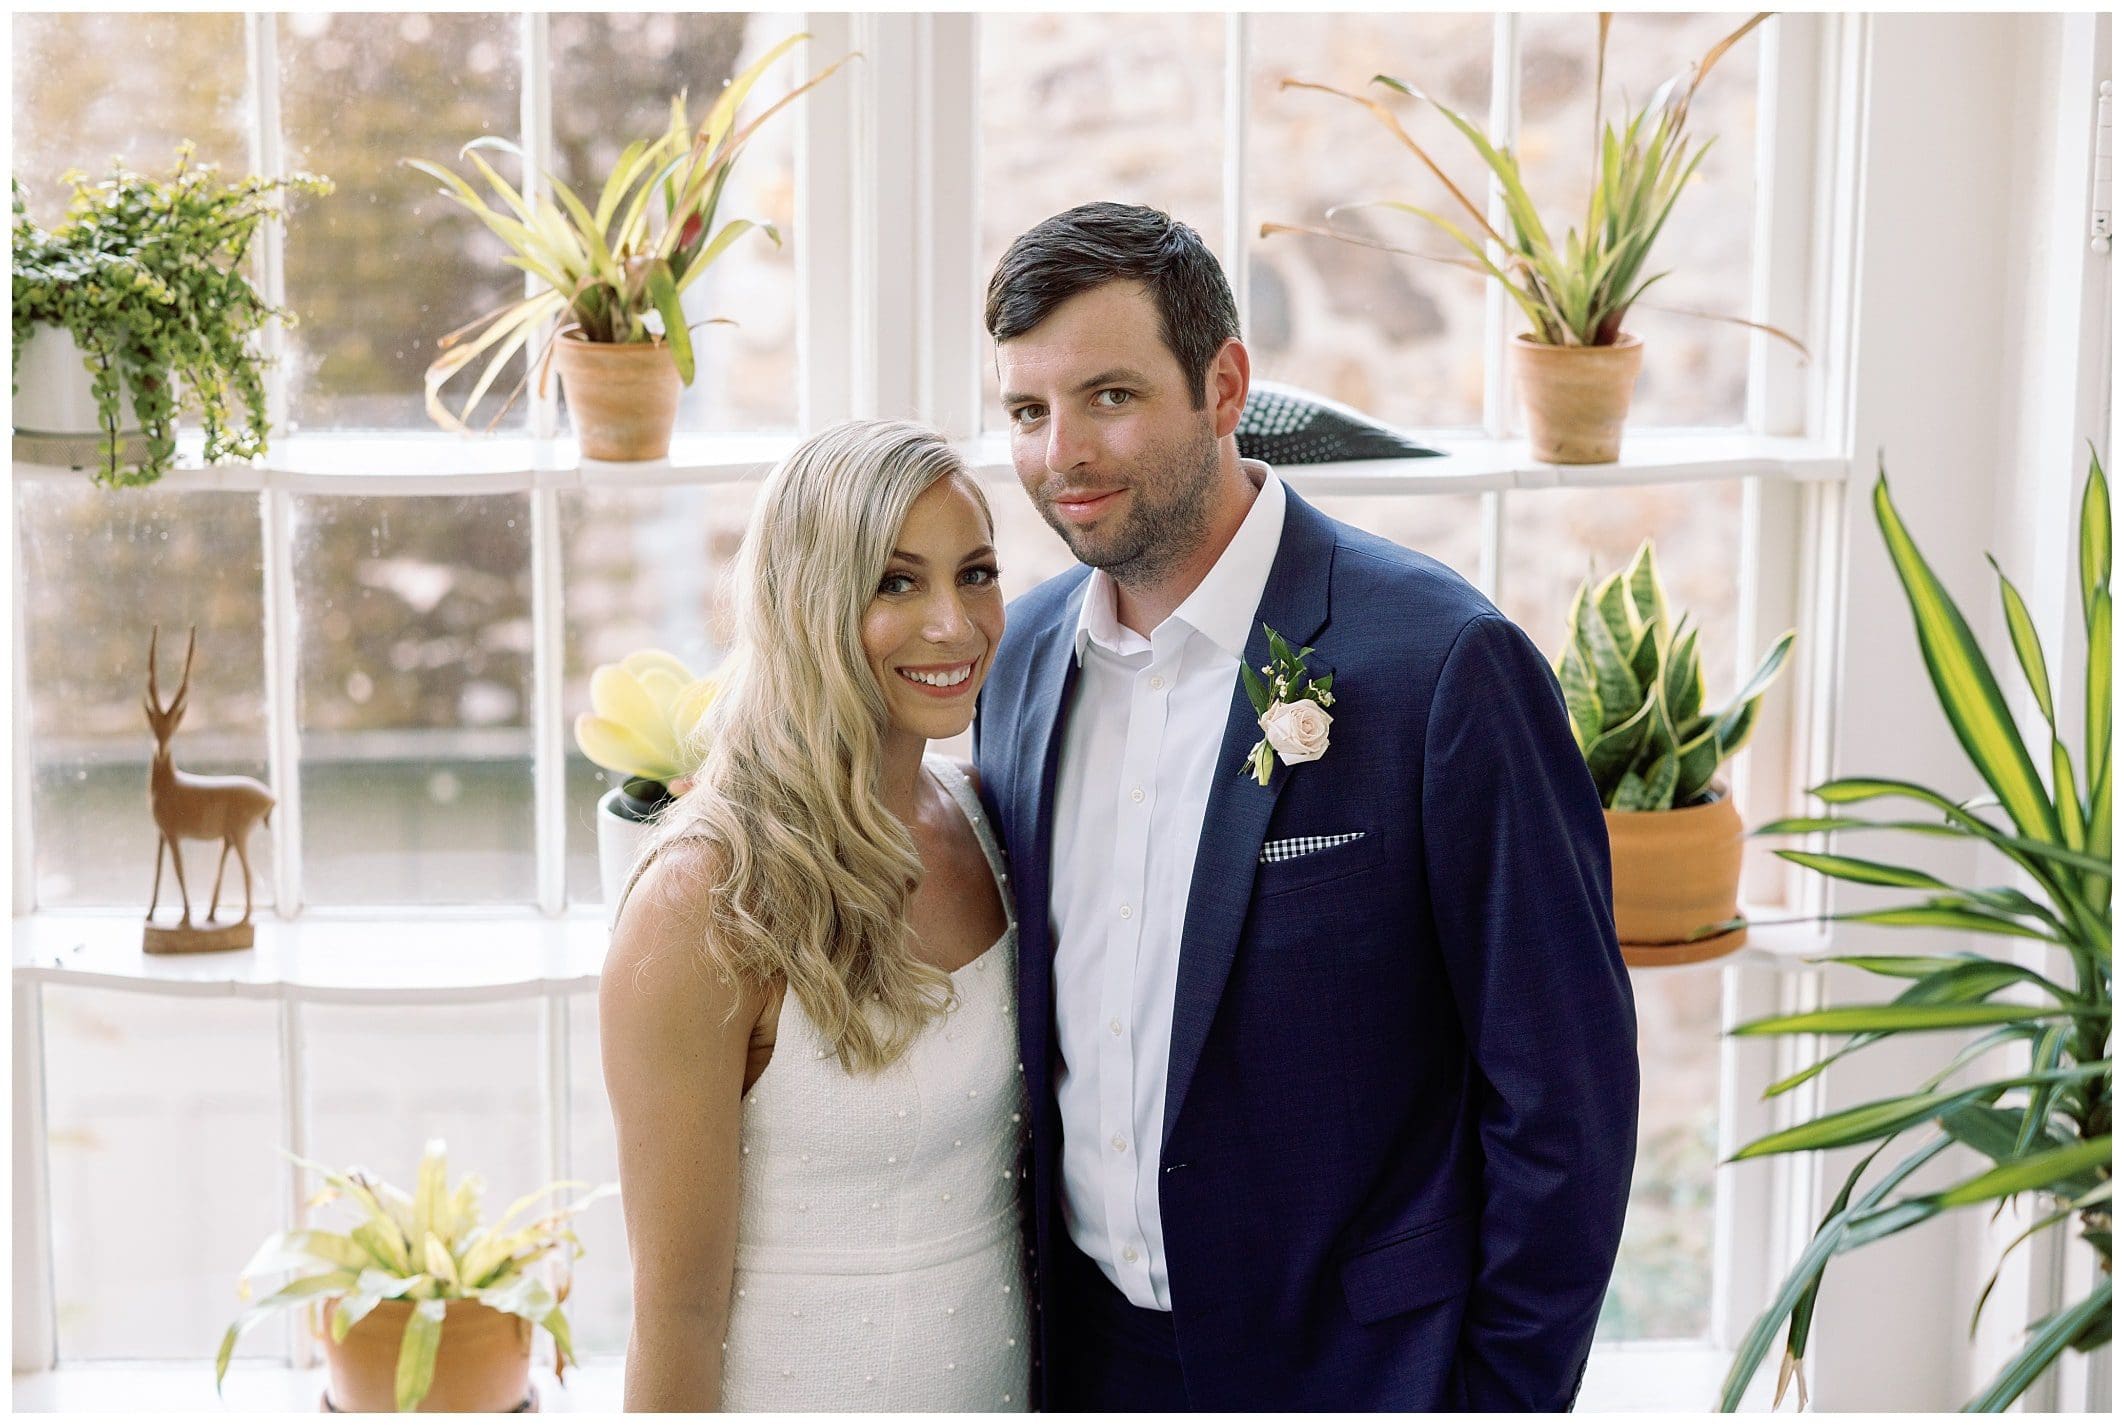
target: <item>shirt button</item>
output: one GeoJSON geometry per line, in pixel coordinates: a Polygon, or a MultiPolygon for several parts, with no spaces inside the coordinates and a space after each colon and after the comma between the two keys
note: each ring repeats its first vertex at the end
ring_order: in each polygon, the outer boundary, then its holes
{"type": "Polygon", "coordinates": [[[1165,679],[1161,676],[1154,676],[1150,680],[1150,685],[1153,690],[1162,690],[1165,685],[1165,679]]]}
{"type": "Polygon", "coordinates": [[[1116,1134],[1111,1140],[1113,1148],[1118,1152],[1125,1152],[1127,1148],[1127,1141],[1122,1135],[1116,1134]]]}
{"type": "Polygon", "coordinates": [[[1124,904],[1120,908],[1119,912],[1120,918],[1126,920],[1132,918],[1132,908],[1128,905],[1124,904]]]}
{"type": "Polygon", "coordinates": [[[1110,1022],[1109,1028],[1111,1034],[1118,1037],[1123,1033],[1123,1024],[1117,1017],[1110,1022]]]}
{"type": "Polygon", "coordinates": [[[1133,1246],[1125,1247],[1122,1256],[1123,1260],[1128,1263],[1135,1263],[1138,1259],[1138,1254],[1136,1250],[1133,1246]]]}
{"type": "Polygon", "coordinates": [[[1145,798],[1145,793],[1142,787],[1133,788],[1130,794],[1132,801],[1139,804],[1143,802],[1145,798]]]}

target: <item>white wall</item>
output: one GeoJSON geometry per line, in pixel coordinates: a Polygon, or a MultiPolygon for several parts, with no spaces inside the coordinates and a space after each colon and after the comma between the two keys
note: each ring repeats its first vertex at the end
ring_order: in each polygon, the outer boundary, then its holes
{"type": "MultiPolygon", "coordinates": [[[[1852,446],[1864,475],[1846,490],[1848,540],[1835,773],[1901,776],[1965,796],[1983,790],[1944,721],[1915,645],[1907,604],[1884,552],[1871,503],[1875,454],[1882,452],[1898,509],[2006,678],[2012,675],[1987,548],[2055,623],[2077,615],[2077,594],[2062,569],[2087,431],[2060,429],[2073,421],[2081,334],[2072,319],[2080,304],[2085,130],[2094,106],[2088,76],[2107,73],[2106,29],[2097,48],[2092,18],[2033,15],[1892,15],[1872,19],[1865,114],[1866,183],[1861,230],[1852,446]],[[2078,208],[2077,227],[2055,219],[2078,208]]],[[[1986,1337],[1970,1345],[1967,1312],[2001,1245],[1977,1212],[1928,1225],[1839,1260],[1828,1273],[1810,1352],[1814,1401],[1826,1410],[1956,1409],[2011,1350],[2035,1283],[2003,1291],[1986,1337]]],[[[1942,1062],[1953,1040],[1928,1036],[1868,1049],[1826,1077],[1831,1109],[1905,1091],[1942,1062]]],[[[2008,879],[1963,849],[1879,844],[1844,849],[1922,864],[1950,881],[2008,879]]],[[[1839,945],[1915,951],[1919,934],[1851,928],[1839,945]]],[[[1827,985],[1830,1002],[1880,998],[1880,981],[1836,970],[1827,985]]],[[[1956,1149],[1934,1166],[1933,1181],[1973,1172],[1975,1157],[1956,1149]]],[[[1824,1206],[1856,1156],[1838,1154],[1823,1173],[1824,1206]]],[[[1839,890],[1839,910],[1887,901],[1839,890]]]]}

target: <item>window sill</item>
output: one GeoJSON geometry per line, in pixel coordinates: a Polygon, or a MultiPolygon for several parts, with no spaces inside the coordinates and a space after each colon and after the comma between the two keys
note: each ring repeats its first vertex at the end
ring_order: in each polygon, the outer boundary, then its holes
{"type": "MultiPolygon", "coordinates": [[[[255,918],[257,944],[251,950],[182,954],[148,954],[141,948],[140,919],[133,912],[41,912],[14,919],[13,967],[16,984],[55,984],[185,996],[212,996],[345,1004],[461,1003],[518,999],[594,991],[608,943],[603,910],[588,907],[551,919],[533,912],[467,906],[357,914],[312,911],[290,921],[265,912],[255,918]]],[[[1808,923],[1755,929],[1741,949],[1709,966],[1733,964],[1797,970],[1832,947],[1828,926],[1808,923]]],[[[1765,918],[1783,918],[1776,910],[1750,908],[1765,918]]]]}
{"type": "MultiPolygon", "coordinates": [[[[221,1412],[316,1411],[326,1382],[323,1367],[299,1370],[266,1362],[234,1362],[219,1400],[215,1395],[211,1362],[114,1362],[62,1366],[51,1370],[16,1374],[13,1379],[13,1408],[19,1412],[90,1412],[135,1415],[195,1410],[221,1412]]],[[[1578,1406],[1580,1413],[1657,1412],[1705,1413],[1714,1405],[1731,1353],[1700,1343],[1647,1343],[1594,1348],[1578,1406]]],[[[624,1362],[619,1356],[589,1358],[559,1386],[548,1369],[533,1368],[541,1413],[619,1413],[622,1405],[624,1362]]],[[[1756,1401],[1775,1373],[1763,1373],[1745,1408],[1767,1409],[1767,1395],[1756,1401]]]]}
{"type": "MultiPolygon", "coordinates": [[[[309,495],[489,495],[551,489],[633,488],[738,482],[761,477],[800,439],[796,434],[732,435],[701,433],[676,435],[668,458],[638,463],[582,460],[572,438],[460,437],[439,432],[302,434],[281,437],[265,462],[204,466],[199,434],[188,431],[180,442],[176,466],[159,485],[169,491],[279,491],[309,495]]],[[[1759,477],[1802,483],[1844,480],[1851,462],[1815,440],[1727,431],[1673,431],[1626,435],[1621,460],[1604,465],[1561,466],[1534,462],[1524,439],[1497,440],[1411,432],[1449,452],[1441,457],[1285,467],[1282,472],[1303,495],[1422,495],[1551,488],[1601,488],[1759,477]]],[[[1013,480],[1007,436],[992,434],[958,444],[961,455],[985,478],[1013,480]]],[[[16,480],[86,480],[81,470],[17,461],[16,480]]]]}

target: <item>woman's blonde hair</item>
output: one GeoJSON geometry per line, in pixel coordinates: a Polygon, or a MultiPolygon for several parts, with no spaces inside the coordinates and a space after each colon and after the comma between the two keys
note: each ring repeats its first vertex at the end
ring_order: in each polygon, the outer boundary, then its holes
{"type": "Polygon", "coordinates": [[[906,422],[863,421],[838,424],[801,443],[769,477],[754,509],[736,564],[736,646],[718,674],[719,690],[696,734],[701,759],[694,785],[668,813],[645,860],[674,839],[709,843],[707,956],[715,970],[756,985],[780,976],[846,1068],[876,1071],[896,1060],[950,997],[950,977],[909,953],[907,912],[923,871],[912,836],[880,798],[880,763],[886,704],[863,647],[861,625],[912,505],[939,479],[955,479],[994,526],[985,497],[954,451],[938,433],[906,422]]]}

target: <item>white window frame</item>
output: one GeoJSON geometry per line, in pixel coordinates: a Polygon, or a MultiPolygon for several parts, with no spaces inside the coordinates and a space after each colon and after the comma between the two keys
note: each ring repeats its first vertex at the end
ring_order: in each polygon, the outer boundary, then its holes
{"type": "MultiPolygon", "coordinates": [[[[624,466],[579,460],[548,399],[534,401],[529,434],[477,443],[435,434],[301,434],[278,441],[268,463],[198,468],[195,444],[167,488],[257,491],[264,537],[268,764],[276,795],[273,907],[260,938],[284,948],[239,972],[199,974],[141,956],[129,918],[36,911],[30,797],[35,762],[25,715],[16,719],[16,1179],[16,1370],[55,1364],[40,985],[82,982],[159,993],[239,993],[279,1002],[285,1136],[301,1152],[308,1120],[301,1004],[354,998],[421,1004],[520,994],[541,999],[547,1160],[557,1178],[568,1170],[568,997],[592,989],[603,939],[599,914],[566,905],[560,491],[737,482],[760,476],[795,437],[680,436],[669,460],[624,466]],[[531,503],[536,903],[518,912],[310,911],[303,896],[301,779],[294,697],[297,602],[289,539],[296,496],[462,494],[525,491],[531,503]],[[516,970],[375,960],[373,931],[468,921],[510,927],[545,946],[516,970]]],[[[1500,598],[1511,502],[1548,489],[1743,479],[1738,661],[1783,626],[1801,630],[1788,696],[1771,700],[1750,751],[1734,766],[1738,794],[1754,819],[1798,810],[1799,790],[1824,776],[1832,743],[1843,483],[1850,475],[1851,311],[1867,25],[1864,17],[1788,13],[1761,29],[1753,318],[1815,335],[1814,362],[1801,366],[1759,332],[1751,337],[1746,429],[1633,433],[1613,467],[1542,467],[1506,434],[1506,298],[1489,290],[1483,434],[1444,433],[1447,459],[1286,470],[1302,494],[1479,493],[1482,524],[1477,586],[1500,598]]],[[[978,266],[979,17],[961,12],[811,15],[815,63],[858,49],[865,57],[798,105],[798,427],[807,431],[849,416],[909,416],[947,432],[986,481],[1014,484],[1003,438],[980,433],[981,282],[978,266]]],[[[1711,1349],[1728,1352],[1812,1227],[1799,1210],[1815,1198],[1812,1160],[1785,1158],[1720,1173],[1711,1349]]],[[[1827,945],[1817,925],[1763,933],[1725,974],[1725,1022],[1817,1002],[1822,976],[1798,958],[1827,945]]],[[[1756,1088],[1806,1060],[1808,1044],[1723,1044],[1720,1154],[1812,1110],[1806,1092],[1762,1105],[1756,1088]]],[[[1244,304],[1247,16],[1227,17],[1224,247],[1244,304]]],[[[247,14],[251,159],[258,172],[280,172],[276,15],[247,14]]],[[[546,14],[521,17],[522,125],[534,157],[551,150],[546,14]]],[[[1516,124],[1519,17],[1501,13],[1494,28],[1492,129],[1509,136],[1516,124]]],[[[1768,874],[1749,882],[1749,904],[1771,914],[1820,915],[1820,879],[1768,874]]],[[[261,291],[275,304],[284,298],[284,230],[268,224],[257,242],[261,291]]],[[[27,713],[24,592],[17,582],[15,706],[27,713]]],[[[268,380],[269,412],[281,424],[289,406],[284,367],[268,380]]],[[[17,467],[16,479],[80,480],[79,472],[17,467]]],[[[290,1226],[302,1211],[292,1168],[285,1191],[290,1226]]],[[[296,1339],[294,1365],[312,1364],[310,1342],[296,1339]]]]}

